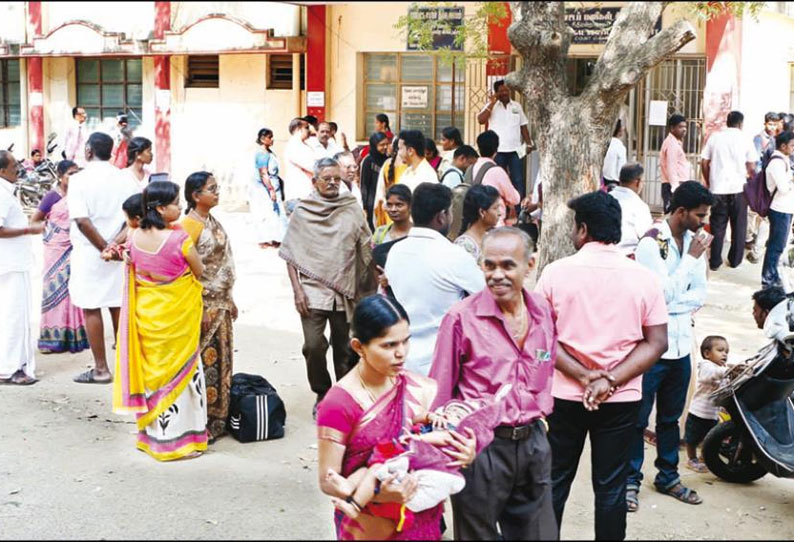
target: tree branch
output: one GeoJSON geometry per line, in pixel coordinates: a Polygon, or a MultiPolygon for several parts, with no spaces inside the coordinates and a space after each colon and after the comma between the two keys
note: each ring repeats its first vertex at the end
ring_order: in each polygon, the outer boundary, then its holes
{"type": "Polygon", "coordinates": [[[687,20],[681,20],[649,39],[655,24],[663,9],[663,2],[631,2],[622,9],[614,25],[604,50],[594,70],[593,76],[583,93],[583,97],[614,98],[621,93],[629,90],[654,66],[677,51],[687,43],[696,38],[693,26],[687,20]]]}

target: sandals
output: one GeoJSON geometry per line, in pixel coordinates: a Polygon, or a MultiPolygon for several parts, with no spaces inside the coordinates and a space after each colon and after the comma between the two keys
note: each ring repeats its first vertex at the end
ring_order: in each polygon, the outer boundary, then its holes
{"type": "Polygon", "coordinates": [[[27,386],[32,385],[38,382],[38,379],[28,376],[24,372],[20,370],[13,374],[10,378],[4,379],[0,379],[0,384],[5,385],[14,385],[27,386]]]}
{"type": "Polygon", "coordinates": [[[628,512],[636,512],[639,507],[638,490],[633,488],[628,488],[626,491],[626,506],[628,512]]]}
{"type": "Polygon", "coordinates": [[[694,471],[698,473],[705,473],[709,472],[708,467],[699,459],[689,459],[686,464],[687,468],[694,471]]]}
{"type": "Polygon", "coordinates": [[[92,368],[80,374],[73,378],[73,381],[77,383],[105,384],[109,384],[113,382],[112,374],[107,380],[101,380],[96,378],[94,369],[92,368]]]}
{"type": "Polygon", "coordinates": [[[666,489],[656,489],[661,493],[671,496],[684,503],[696,505],[702,503],[702,500],[694,489],[685,487],[680,482],[675,485],[666,489]]]}

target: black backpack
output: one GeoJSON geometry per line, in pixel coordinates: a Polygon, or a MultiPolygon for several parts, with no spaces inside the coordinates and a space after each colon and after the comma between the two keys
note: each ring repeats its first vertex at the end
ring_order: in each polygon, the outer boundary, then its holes
{"type": "Polygon", "coordinates": [[[286,421],[286,412],[284,403],[277,393],[275,388],[262,376],[242,373],[233,375],[230,396],[230,401],[228,425],[230,434],[240,442],[249,442],[282,438],[286,421]]]}

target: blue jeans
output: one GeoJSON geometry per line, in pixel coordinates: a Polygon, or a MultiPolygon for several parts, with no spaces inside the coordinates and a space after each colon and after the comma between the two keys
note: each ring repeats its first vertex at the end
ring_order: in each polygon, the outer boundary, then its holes
{"type": "Polygon", "coordinates": [[[769,237],[766,246],[766,251],[764,257],[762,271],[762,287],[765,288],[772,286],[781,286],[781,281],[778,269],[779,260],[785,248],[791,226],[792,216],[793,215],[770,210],[768,215],[770,224],[769,237]]]}
{"type": "Polygon", "coordinates": [[[680,438],[679,420],[684,410],[691,372],[690,355],[677,359],[661,359],[648,371],[643,376],[642,389],[642,399],[637,423],[630,447],[630,472],[627,482],[627,489],[639,489],[643,477],[642,468],[644,457],[644,432],[648,425],[648,420],[655,401],[656,405],[656,422],[657,458],[654,464],[658,470],[654,483],[657,488],[663,490],[675,486],[680,480],[677,470],[680,438]]]}
{"type": "Polygon", "coordinates": [[[512,184],[520,194],[521,200],[523,200],[526,195],[526,189],[521,161],[518,156],[518,152],[498,152],[494,160],[500,166],[508,172],[512,184]]]}

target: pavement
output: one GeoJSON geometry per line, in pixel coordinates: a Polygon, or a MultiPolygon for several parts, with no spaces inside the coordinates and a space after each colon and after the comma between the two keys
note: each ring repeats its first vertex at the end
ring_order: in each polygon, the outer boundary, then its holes
{"type": "MultiPolygon", "coordinates": [[[[288,408],[286,438],[242,445],[230,437],[222,438],[198,459],[161,464],[135,449],[134,419],[111,413],[111,386],[74,384],[71,377],[90,365],[90,353],[37,356],[39,383],[28,388],[8,386],[0,388],[0,539],[333,539],[330,500],[318,490],[315,432],[311,414],[314,398],[308,387],[301,352],[302,338],[284,263],[273,250],[258,249],[246,212],[217,212],[232,238],[238,276],[234,294],[241,313],[235,327],[235,371],[262,374],[275,386],[288,408]]],[[[794,537],[794,480],[780,480],[769,475],[750,485],[731,485],[712,476],[681,469],[682,482],[696,489],[705,501],[699,506],[686,505],[652,490],[654,448],[646,447],[645,481],[640,496],[640,511],[628,516],[628,539],[777,539],[794,537]]],[[[707,334],[724,334],[731,343],[731,358],[749,357],[764,341],[752,318],[750,296],[760,281],[760,265],[745,264],[736,270],[720,270],[710,275],[708,303],[695,317],[698,342],[707,334]]],[[[567,507],[561,531],[562,539],[593,539],[593,498],[590,486],[589,451],[586,447],[567,507]]],[[[42,260],[37,241],[37,270],[42,260]]],[[[40,284],[40,273],[35,272],[33,284],[40,284]]]]}

